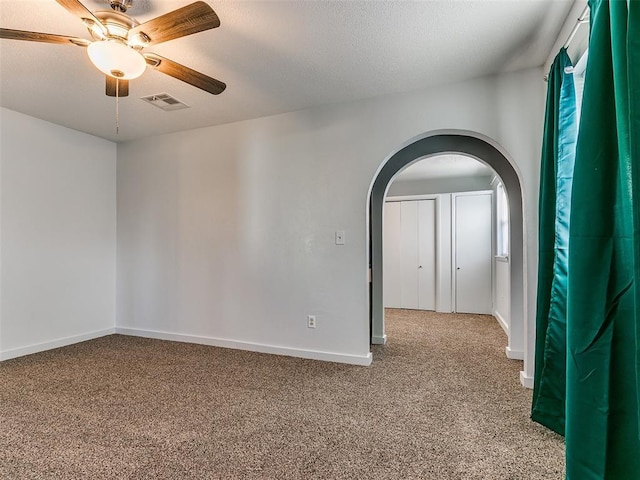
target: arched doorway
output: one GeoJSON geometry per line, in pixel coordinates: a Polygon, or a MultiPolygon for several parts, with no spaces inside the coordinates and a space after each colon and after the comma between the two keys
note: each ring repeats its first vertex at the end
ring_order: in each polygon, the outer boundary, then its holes
{"type": "Polygon", "coordinates": [[[501,178],[508,198],[510,227],[509,236],[511,248],[510,257],[510,317],[511,321],[507,349],[507,357],[524,359],[526,322],[524,282],[526,270],[524,254],[524,243],[522,189],[518,173],[503,150],[489,138],[472,132],[450,131],[429,133],[413,139],[389,157],[379,170],[373,182],[370,194],[370,246],[371,287],[370,294],[370,331],[372,344],[384,344],[386,340],[384,325],[382,244],[383,231],[382,227],[383,209],[386,192],[394,176],[406,166],[418,159],[443,154],[457,153],[472,157],[489,165],[501,178]]]}

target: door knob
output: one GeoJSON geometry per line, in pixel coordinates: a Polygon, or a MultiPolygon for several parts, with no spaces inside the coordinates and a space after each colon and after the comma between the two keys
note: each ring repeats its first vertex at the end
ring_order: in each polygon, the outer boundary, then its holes
{"type": "Polygon", "coordinates": [[[457,267],[457,270],[460,270],[460,267],[457,267]]]}
{"type": "Polygon", "coordinates": [[[423,267],[421,265],[417,268],[422,269],[423,267]]]}

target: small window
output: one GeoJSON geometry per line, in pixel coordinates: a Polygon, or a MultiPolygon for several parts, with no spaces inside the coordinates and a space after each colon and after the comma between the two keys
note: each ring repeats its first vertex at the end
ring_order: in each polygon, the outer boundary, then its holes
{"type": "Polygon", "coordinates": [[[503,257],[508,257],[510,252],[509,237],[509,213],[508,200],[502,183],[498,183],[497,187],[496,204],[497,213],[496,218],[496,226],[497,230],[496,235],[496,249],[497,247],[496,255],[503,257]]]}
{"type": "Polygon", "coordinates": [[[574,67],[573,72],[576,100],[576,118],[579,126],[580,121],[582,100],[583,96],[585,75],[586,71],[586,67],[588,60],[588,50],[586,50],[574,67]]]}

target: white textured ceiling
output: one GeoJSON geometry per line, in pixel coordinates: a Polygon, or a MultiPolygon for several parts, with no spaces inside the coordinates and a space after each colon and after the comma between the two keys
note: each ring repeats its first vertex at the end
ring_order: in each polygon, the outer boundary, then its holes
{"type": "MultiPolygon", "coordinates": [[[[151,69],[130,84],[130,97],[119,100],[120,134],[115,134],[115,100],[104,95],[104,76],[91,65],[83,48],[69,46],[0,39],[0,105],[14,110],[115,141],[119,141],[276,114],[322,104],[341,102],[405,91],[544,64],[573,0],[526,0],[344,1],[208,1],[220,18],[222,27],[157,45],[147,49],[226,82],[229,87],[216,97],[151,69]],[[188,109],[166,113],[142,101],[140,97],[165,92],[192,106],[188,109]]],[[[53,0],[0,0],[0,27],[90,38],[82,23],[53,0]]],[[[128,13],[142,22],[192,2],[188,0],[136,0],[128,13]]],[[[106,0],[84,0],[90,10],[106,8],[106,0]]]]}
{"type": "Polygon", "coordinates": [[[394,182],[412,181],[421,180],[480,176],[489,176],[494,174],[494,171],[487,165],[470,157],[461,155],[440,155],[419,160],[407,167],[394,177],[394,182]]]}

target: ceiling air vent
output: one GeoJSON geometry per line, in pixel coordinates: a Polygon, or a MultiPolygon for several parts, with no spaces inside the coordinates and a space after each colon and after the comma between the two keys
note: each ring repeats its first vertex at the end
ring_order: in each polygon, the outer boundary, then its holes
{"type": "Polygon", "coordinates": [[[141,99],[163,110],[168,111],[178,110],[188,108],[190,107],[177,99],[168,94],[164,93],[160,93],[143,97],[141,99]]]}

